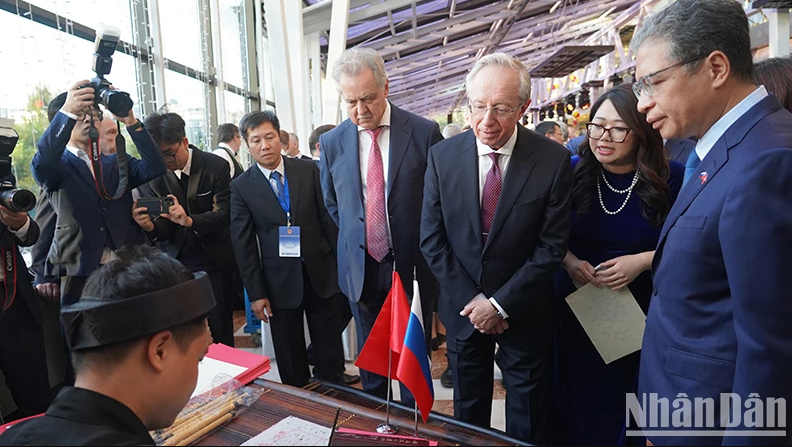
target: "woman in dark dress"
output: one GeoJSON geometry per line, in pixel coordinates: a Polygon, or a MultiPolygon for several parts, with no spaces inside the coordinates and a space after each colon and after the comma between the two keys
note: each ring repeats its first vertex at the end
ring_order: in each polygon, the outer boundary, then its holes
{"type": "Polygon", "coordinates": [[[680,189],[684,173],[684,165],[666,160],[662,137],[646,121],[645,116],[637,111],[637,100],[629,86],[621,86],[604,93],[592,107],[587,139],[579,147],[579,155],[573,157],[574,181],[572,200],[573,210],[569,250],[556,277],[556,291],[560,308],[557,341],[558,440],[560,445],[625,445],[643,441],[625,438],[625,393],[635,392],[639,353],[635,353],[606,365],[564,299],[578,287],[590,282],[599,287],[618,289],[628,287],[645,313],[648,309],[652,288],[650,269],[655,247],[664,221],[680,189]]]}

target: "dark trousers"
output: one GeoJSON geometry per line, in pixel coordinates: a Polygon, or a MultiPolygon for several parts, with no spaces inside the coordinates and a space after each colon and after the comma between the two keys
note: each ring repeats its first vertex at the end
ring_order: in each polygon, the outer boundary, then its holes
{"type": "MultiPolygon", "coordinates": [[[[367,254],[366,254],[364,283],[360,299],[357,303],[350,302],[351,310],[356,321],[358,353],[361,351],[367,339],[392,286],[393,262],[393,256],[391,252],[379,263],[367,254]]],[[[360,373],[363,389],[368,393],[383,399],[387,399],[388,387],[387,378],[362,369],[360,373]]],[[[414,405],[414,397],[404,385],[400,384],[401,402],[408,407],[414,405]]],[[[412,281],[412,278],[402,278],[402,282],[412,281]]]]}
{"type": "Polygon", "coordinates": [[[234,330],[233,326],[234,296],[232,273],[221,270],[206,272],[212,285],[216,302],[216,306],[208,313],[208,321],[214,343],[221,343],[234,348],[234,330]]]}
{"type": "MultiPolygon", "coordinates": [[[[65,276],[61,282],[61,306],[72,304],[76,303],[80,298],[87,281],[88,277],[84,276],[65,276]]],[[[75,375],[71,359],[71,351],[68,345],[67,338],[63,330],[64,329],[61,322],[61,328],[63,336],[63,345],[65,350],[67,361],[65,373],[64,385],[69,386],[73,385],[75,380],[75,375]]]]}
{"type": "MultiPolygon", "coordinates": [[[[42,328],[38,325],[20,292],[18,292],[12,305],[5,311],[0,319],[0,368],[3,372],[7,385],[18,408],[15,416],[21,418],[45,412],[52,400],[50,389],[46,359],[44,340],[42,328]]],[[[0,293],[5,294],[4,289],[0,288],[0,293]]]]}
{"type": "Polygon", "coordinates": [[[313,346],[316,379],[342,384],[342,374],[344,370],[344,359],[341,335],[341,322],[345,297],[340,292],[326,298],[319,297],[314,290],[307,272],[303,266],[303,295],[301,305],[295,309],[273,308],[273,315],[270,320],[273,344],[279,372],[282,383],[298,387],[308,384],[310,376],[303,321],[303,315],[307,318],[309,332],[313,346]]]}
{"type": "Polygon", "coordinates": [[[485,428],[491,427],[491,417],[493,393],[493,368],[495,344],[499,344],[500,352],[497,362],[503,374],[503,384],[506,390],[506,432],[511,436],[534,444],[545,444],[549,442],[552,380],[553,342],[531,341],[525,336],[525,329],[512,325],[503,335],[485,335],[475,330],[467,340],[459,340],[451,334],[447,334],[448,357],[453,376],[454,398],[454,418],[485,428]]]}

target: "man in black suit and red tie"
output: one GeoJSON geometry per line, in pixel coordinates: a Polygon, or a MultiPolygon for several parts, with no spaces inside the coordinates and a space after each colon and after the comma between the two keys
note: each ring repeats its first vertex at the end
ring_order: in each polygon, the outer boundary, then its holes
{"type": "Polygon", "coordinates": [[[240,130],[256,163],[231,184],[231,224],[233,245],[243,282],[248,292],[254,314],[271,327],[276,360],[282,383],[302,387],[308,383],[310,375],[302,317],[307,317],[309,331],[313,345],[316,378],[341,384],[344,367],[343,347],[341,337],[343,308],[346,298],[340,293],[334,249],[338,230],[324,206],[318,167],[314,161],[289,158],[281,155],[280,124],[273,111],[259,111],[246,115],[240,122],[240,130]]]}
{"type": "Polygon", "coordinates": [[[426,175],[421,228],[421,249],[440,285],[439,315],[447,330],[448,355],[453,375],[455,418],[483,427],[490,427],[493,390],[493,367],[495,344],[500,346],[498,361],[506,391],[506,430],[509,435],[533,443],[547,443],[550,421],[554,323],[554,276],[566,252],[570,221],[570,197],[572,177],[569,151],[517,124],[530,103],[530,80],[527,70],[519,60],[501,52],[479,59],[466,80],[472,129],[435,145],[430,150],[426,175]]]}

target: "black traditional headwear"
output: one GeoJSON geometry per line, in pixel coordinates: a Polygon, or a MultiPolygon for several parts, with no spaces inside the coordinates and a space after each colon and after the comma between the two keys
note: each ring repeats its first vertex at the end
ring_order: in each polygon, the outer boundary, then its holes
{"type": "Polygon", "coordinates": [[[196,319],[208,313],[216,304],[211,284],[206,273],[197,271],[194,279],[169,288],[133,297],[120,299],[106,299],[84,296],[75,304],[63,306],[61,316],[69,346],[73,350],[78,350],[105,346],[155,333],[196,319]]]}

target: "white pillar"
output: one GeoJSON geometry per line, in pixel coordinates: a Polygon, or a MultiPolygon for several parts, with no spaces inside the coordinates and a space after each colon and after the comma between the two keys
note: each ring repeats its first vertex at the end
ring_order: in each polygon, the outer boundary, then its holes
{"type": "MultiPolygon", "coordinates": [[[[225,87],[223,69],[222,48],[220,25],[220,15],[221,13],[218,0],[209,0],[210,15],[211,23],[213,49],[212,56],[214,64],[215,76],[217,83],[215,92],[216,102],[216,109],[217,122],[221,124],[226,122],[225,95],[225,87]]],[[[239,44],[235,42],[229,42],[229,44],[239,44]]],[[[210,129],[213,134],[215,129],[210,129]]]]}
{"type": "Polygon", "coordinates": [[[159,0],[149,0],[149,12],[150,18],[152,43],[151,48],[154,65],[154,79],[156,90],[156,109],[166,105],[167,99],[164,77],[164,60],[162,44],[162,38],[160,22],[160,15],[158,6],[159,0]]]}
{"type": "Polygon", "coordinates": [[[330,84],[324,90],[324,103],[322,108],[324,117],[323,124],[338,124],[340,112],[340,98],[333,83],[331,75],[334,64],[346,47],[350,0],[333,0],[332,6],[330,34],[328,49],[327,72],[327,80],[330,84]]]}
{"type": "Polygon", "coordinates": [[[284,6],[285,0],[264,0],[267,30],[270,52],[270,59],[269,63],[273,64],[273,82],[276,87],[274,90],[277,113],[280,122],[281,128],[293,131],[297,125],[293,106],[294,102],[292,78],[289,60],[291,55],[285,27],[287,26],[284,6]]]}
{"type": "Polygon", "coordinates": [[[770,10],[769,19],[769,57],[784,57],[790,55],[790,46],[789,41],[790,37],[789,26],[789,9],[783,9],[781,10],[770,10]]]}
{"type": "Polygon", "coordinates": [[[310,63],[310,95],[312,108],[311,119],[311,125],[312,129],[324,124],[322,120],[322,82],[321,59],[320,37],[318,33],[306,37],[306,44],[308,56],[310,63]]]}
{"type": "Polygon", "coordinates": [[[306,154],[307,140],[311,130],[310,119],[310,101],[308,85],[308,65],[303,32],[303,1],[286,0],[283,1],[285,16],[286,36],[288,41],[289,57],[284,62],[290,63],[290,72],[292,80],[292,92],[295,121],[294,126],[286,129],[296,134],[301,142],[301,151],[306,154]]]}

